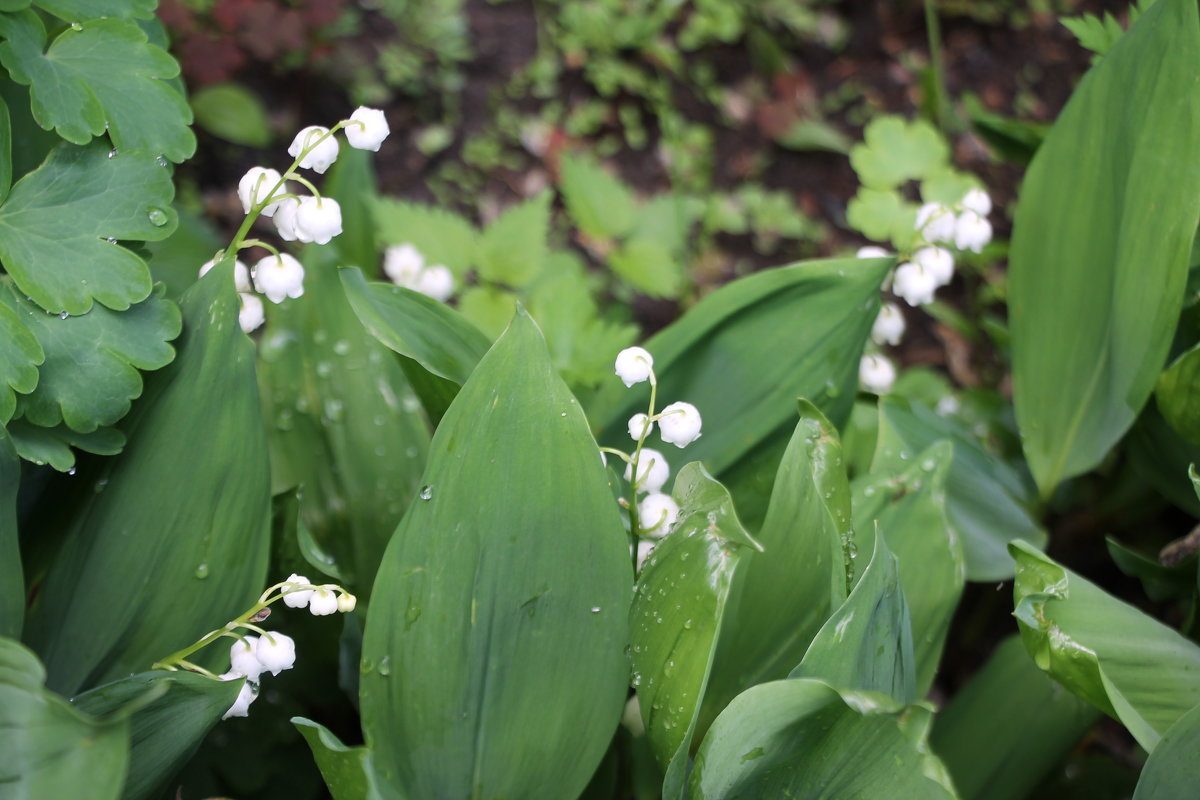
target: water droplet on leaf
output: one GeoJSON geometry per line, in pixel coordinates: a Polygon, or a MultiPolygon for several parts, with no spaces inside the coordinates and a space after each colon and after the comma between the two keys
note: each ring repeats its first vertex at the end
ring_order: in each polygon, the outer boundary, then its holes
{"type": "Polygon", "coordinates": [[[169,216],[163,209],[152,207],[147,210],[147,217],[151,224],[157,227],[161,227],[167,224],[169,220],[169,216]]]}
{"type": "Polygon", "coordinates": [[[201,563],[196,568],[194,572],[195,577],[199,579],[204,579],[208,577],[209,573],[209,567],[207,563],[201,563]]]}
{"type": "Polygon", "coordinates": [[[433,487],[430,485],[425,485],[420,489],[419,495],[420,499],[427,501],[431,499],[433,495],[433,487]]]}

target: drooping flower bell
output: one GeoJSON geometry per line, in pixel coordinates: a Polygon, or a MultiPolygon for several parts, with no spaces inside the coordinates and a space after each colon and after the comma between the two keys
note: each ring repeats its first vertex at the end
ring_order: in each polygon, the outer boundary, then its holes
{"type": "Polygon", "coordinates": [[[659,416],[658,423],[660,434],[663,441],[682,448],[691,443],[700,437],[702,422],[700,414],[694,405],[684,402],[674,402],[664,408],[659,416]]]}
{"type": "Polygon", "coordinates": [[[378,152],[383,141],[391,133],[383,111],[363,106],[359,106],[351,115],[343,130],[349,143],[353,148],[378,152]]]}
{"type": "Polygon", "coordinates": [[[893,293],[905,300],[910,306],[916,306],[931,303],[938,284],[935,278],[919,264],[912,262],[906,262],[901,264],[896,268],[892,284],[893,293]]]}
{"type": "Polygon", "coordinates": [[[304,269],[298,260],[286,253],[264,257],[254,266],[253,277],[255,289],[266,295],[271,302],[278,304],[288,297],[297,298],[303,295],[303,287],[304,269]]]}
{"type": "Polygon", "coordinates": [[[305,197],[300,199],[299,204],[295,211],[294,230],[299,241],[325,245],[334,237],[342,233],[342,218],[340,206],[336,200],[328,197],[305,197]]]}
{"type": "Polygon", "coordinates": [[[653,364],[653,358],[647,350],[635,346],[620,351],[616,357],[615,366],[615,374],[629,387],[636,383],[643,382],[649,378],[653,364]]]}
{"type": "Polygon", "coordinates": [[[276,199],[263,207],[260,212],[262,216],[270,217],[276,212],[278,201],[287,191],[286,184],[282,183],[281,173],[273,169],[256,166],[245,173],[238,183],[238,195],[245,213],[249,214],[252,207],[271,199],[276,199]]]}
{"type": "Polygon", "coordinates": [[[871,332],[871,338],[877,345],[898,345],[906,329],[906,323],[901,309],[895,303],[885,302],[881,307],[879,314],[873,324],[871,332]]]}
{"type": "Polygon", "coordinates": [[[292,668],[295,662],[295,642],[290,636],[276,632],[270,632],[259,637],[255,645],[255,652],[265,671],[269,671],[274,675],[278,675],[281,671],[292,668]]]}
{"type": "Polygon", "coordinates": [[[240,307],[238,319],[240,328],[247,334],[252,332],[261,326],[265,321],[264,306],[261,299],[255,294],[248,292],[239,292],[240,307]]]}
{"type": "MultiPolygon", "coordinates": [[[[660,452],[650,448],[642,448],[640,452],[637,476],[637,491],[653,493],[658,492],[666,482],[670,473],[669,465],[660,452]]],[[[632,477],[632,465],[627,463],[624,475],[625,481],[630,481],[632,477]]]]}
{"type": "Polygon", "coordinates": [[[859,378],[863,388],[872,393],[881,395],[889,392],[895,382],[897,374],[895,367],[889,358],[879,355],[869,354],[863,356],[860,362],[859,378]]]}
{"type": "Polygon", "coordinates": [[[657,492],[647,495],[638,505],[640,531],[642,535],[658,538],[665,536],[678,518],[679,506],[671,496],[664,493],[657,492]]]}
{"type": "Polygon", "coordinates": [[[339,146],[335,136],[329,135],[329,129],[322,126],[308,126],[300,131],[289,146],[288,153],[295,158],[315,143],[311,150],[300,160],[298,167],[306,169],[311,169],[322,175],[336,160],[339,152],[339,146]]]}
{"type": "Polygon", "coordinates": [[[941,203],[934,202],[922,205],[918,210],[916,219],[915,228],[928,243],[950,242],[954,240],[956,218],[953,209],[941,203]]]}

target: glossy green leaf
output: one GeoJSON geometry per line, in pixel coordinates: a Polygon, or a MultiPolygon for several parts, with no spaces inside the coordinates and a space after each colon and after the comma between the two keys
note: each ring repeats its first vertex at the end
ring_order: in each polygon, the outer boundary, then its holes
{"type": "Polygon", "coordinates": [[[957,693],[936,719],[929,743],[944,762],[962,796],[971,800],[1023,800],[1062,761],[1099,719],[1098,712],[1046,676],[1031,660],[1018,636],[1013,635],[1000,643],[982,669],[957,693]]]}
{"type": "Polygon", "coordinates": [[[322,189],[324,194],[337,200],[342,211],[343,231],[332,241],[340,266],[359,266],[372,275],[379,261],[376,228],[370,214],[377,200],[377,181],[373,162],[374,152],[348,147],[343,148],[322,189]]]}
{"type": "Polygon", "coordinates": [[[76,21],[100,17],[113,16],[145,18],[152,17],[157,4],[156,0],[35,0],[35,5],[66,21],[76,21]]]}
{"type": "Polygon", "coordinates": [[[946,516],[945,484],[951,468],[952,448],[948,442],[940,442],[902,461],[900,465],[876,464],[868,475],[860,476],[853,484],[853,525],[858,553],[872,549],[877,529],[899,562],[902,589],[910,610],[914,648],[917,665],[917,696],[925,696],[931,685],[941,656],[949,626],[965,583],[965,568],[961,545],[946,516]]]}
{"type": "Polygon", "coordinates": [[[902,707],[885,695],[868,692],[840,692],[820,680],[794,679],[761,684],[739,695],[714,723],[697,754],[688,796],[690,800],[756,800],[760,798],[849,798],[890,797],[917,800],[949,800],[956,797],[944,768],[928,747],[926,739],[931,713],[925,706],[902,707]]]}
{"type": "Polygon", "coordinates": [[[87,433],[79,433],[62,424],[49,428],[33,425],[23,419],[14,419],[9,424],[9,432],[19,457],[39,465],[48,464],[58,472],[68,472],[75,467],[75,454],[72,448],[85,452],[101,455],[114,455],[121,452],[125,444],[125,437],[117,428],[103,427],[87,433]]]}
{"type": "Polygon", "coordinates": [[[1200,502],[1187,475],[1189,464],[1200,463],[1200,447],[1188,445],[1166,422],[1153,405],[1149,405],[1142,413],[1123,441],[1123,449],[1133,471],[1172,503],[1195,517],[1200,517],[1200,502]]]}
{"type": "MultiPolygon", "coordinates": [[[[17,403],[17,392],[28,394],[34,390],[38,382],[38,366],[45,361],[45,354],[36,336],[31,332],[15,309],[0,301],[0,424],[7,422],[13,417],[17,403]]],[[[6,289],[7,281],[0,288],[0,300],[9,294],[6,289]]]]}
{"type": "Polygon", "coordinates": [[[381,796],[373,783],[375,779],[369,750],[364,746],[348,747],[324,726],[303,717],[294,717],[290,720],[304,738],[310,749],[333,800],[380,800],[381,796]]]}
{"type": "Polygon", "coordinates": [[[423,254],[427,265],[443,264],[461,278],[474,264],[478,233],[470,222],[450,212],[438,208],[381,197],[373,204],[373,215],[381,242],[391,245],[412,244],[423,254]]]}
{"type": "Polygon", "coordinates": [[[96,304],[85,315],[64,317],[46,313],[22,296],[10,283],[0,291],[0,302],[16,315],[36,337],[45,356],[34,391],[19,398],[19,410],[30,423],[49,428],[61,422],[84,434],[118,422],[129,410],[131,401],[142,394],[143,380],[139,370],[156,370],[170,363],[176,353],[168,342],[179,335],[181,324],[179,308],[163,297],[162,287],[145,300],[120,313],[96,304]]]}
{"type": "Polygon", "coordinates": [[[416,399],[395,357],[365,330],[347,301],[333,261],[315,248],[306,253],[305,295],[271,309],[270,319],[260,343],[259,379],[272,454],[272,479],[275,492],[301,486],[301,514],[305,526],[319,548],[335,560],[332,565],[360,598],[366,600],[384,550],[408,502],[415,497],[428,452],[430,434],[416,399]]]}
{"type": "MultiPolygon", "coordinates": [[[[710,294],[670,326],[644,344],[655,359],[659,397],[664,404],[678,400],[693,403],[704,417],[704,435],[688,447],[687,459],[700,460],[717,477],[762,442],[792,428],[797,398],[807,397],[835,426],[846,419],[855,395],[858,360],[879,306],[879,287],[892,263],[892,259],[840,259],[802,263],[745,277],[710,294]]],[[[601,442],[623,447],[628,441],[626,427],[629,416],[647,408],[649,388],[644,382],[628,389],[614,374],[589,406],[589,416],[601,431],[601,442]]]]}
{"type": "Polygon", "coordinates": [[[23,627],[25,611],[25,589],[18,535],[17,499],[20,482],[20,464],[10,436],[4,427],[0,425],[0,637],[19,638],[23,627]]]}
{"type": "Polygon", "coordinates": [[[677,298],[681,290],[683,276],[680,266],[667,248],[659,242],[648,239],[633,239],[626,242],[609,254],[607,262],[613,273],[633,288],[654,298],[677,298]]]}
{"type": "Polygon", "coordinates": [[[141,149],[179,163],[195,152],[196,140],[189,127],[193,115],[182,94],[165,80],[179,75],[179,65],[164,49],[148,43],[146,34],[134,20],[113,17],[87,19],[68,26],[46,49],[46,32],[35,14],[28,11],[0,19],[0,59],[15,81],[30,86],[33,116],[44,129],[54,129],[66,140],[81,145],[105,133],[119,150],[141,149]]]}
{"type": "Polygon", "coordinates": [[[271,137],[270,123],[263,103],[255,94],[239,84],[225,83],[205,86],[196,90],[189,98],[197,126],[220,138],[238,145],[261,148],[270,143],[271,137]]]}
{"type": "Polygon", "coordinates": [[[889,189],[897,187],[909,180],[927,177],[943,168],[949,157],[949,149],[944,139],[930,123],[919,118],[909,121],[894,115],[884,115],[872,120],[864,130],[864,141],[850,149],[850,161],[862,184],[872,189],[889,189]]]}
{"type": "Polygon", "coordinates": [[[1200,400],[1196,400],[1200,393],[1200,344],[1182,354],[1165,370],[1158,377],[1155,390],[1155,399],[1158,410],[1170,426],[1191,445],[1200,447],[1200,400]]]}
{"type": "Polygon", "coordinates": [[[887,547],[885,537],[877,535],[871,561],[854,589],[842,605],[829,618],[813,640],[801,663],[792,671],[789,678],[816,678],[840,689],[884,693],[903,705],[916,701],[916,674],[910,613],[901,587],[897,560],[887,547]]]}
{"type": "Polygon", "coordinates": [[[514,287],[526,286],[540,271],[546,254],[546,241],[549,229],[551,192],[543,192],[507,210],[486,228],[478,242],[476,257],[479,274],[485,280],[514,287]]]}
{"type": "Polygon", "coordinates": [[[1200,646],[1053,561],[1028,544],[1018,541],[1009,546],[1018,565],[1014,590],[1015,613],[1025,645],[1039,667],[1072,692],[1124,724],[1145,750],[1153,752],[1163,734],[1187,711],[1200,703],[1200,646]]]}
{"type": "Polygon", "coordinates": [[[1200,77],[1200,20],[1192,0],[1159,0],[1083,79],[1034,159],[1025,178],[1015,219],[1010,254],[1009,290],[1015,408],[1027,459],[1043,495],[1048,496],[1060,481],[1093,468],[1127,430],[1150,395],[1168,350],[1184,295],[1189,250],[1200,216],[1200,106],[1194,90],[1200,77]]]}
{"type": "Polygon", "coordinates": [[[1030,511],[1036,501],[1031,489],[1017,472],[988,450],[963,425],[939,415],[921,404],[890,396],[879,403],[878,463],[885,468],[899,467],[905,459],[944,438],[953,444],[953,465],[946,477],[946,513],[961,542],[969,580],[990,582],[1012,578],[1014,566],[1006,548],[1009,541],[1020,538],[1043,547],[1048,537],[1030,511]]]}
{"type": "Polygon", "coordinates": [[[1195,756],[1200,750],[1200,705],[1183,714],[1164,734],[1158,746],[1146,761],[1132,800],[1189,800],[1195,797],[1197,785],[1200,781],[1200,767],[1195,756]]]}
{"type": "Polygon", "coordinates": [[[0,754],[0,785],[6,798],[66,798],[85,797],[97,800],[115,800],[120,797],[129,757],[129,727],[126,721],[99,722],[77,711],[63,698],[42,688],[46,673],[33,653],[15,641],[0,638],[0,754]]]}
{"type": "Polygon", "coordinates": [[[40,588],[26,621],[26,640],[45,660],[50,687],[68,694],[139,671],[247,609],[265,584],[270,508],[268,455],[254,373],[254,346],[237,325],[238,304],[229,262],[214,269],[183,296],[184,329],[174,363],[150,376],[144,393],[123,425],[130,442],[121,454],[99,465],[95,492],[75,508],[66,524],[66,541],[40,588]]]}
{"type": "Polygon", "coordinates": [[[581,410],[553,369],[540,334],[529,316],[520,312],[473,372],[436,430],[419,500],[413,502],[393,536],[378,575],[363,642],[360,691],[364,733],[378,775],[410,797],[501,797],[574,798],[581,792],[604,755],[621,713],[628,681],[628,663],[625,656],[632,579],[627,538],[602,465],[581,410]]]}
{"type": "Polygon", "coordinates": [[[150,273],[142,258],[116,243],[117,239],[148,241],[164,239],[173,231],[176,217],[170,205],[174,191],[170,173],[145,151],[131,151],[109,158],[107,145],[98,142],[83,148],[62,145],[53,151],[41,167],[20,179],[0,209],[0,260],[22,293],[50,313],[86,314],[96,300],[111,309],[122,310],[149,297],[152,288],[150,273]]]}
{"type": "Polygon", "coordinates": [[[110,716],[129,708],[129,765],[122,798],[126,800],[141,800],[157,796],[156,791],[182,768],[208,732],[234,703],[243,681],[220,681],[190,672],[145,672],[94,689],[71,699],[74,707],[95,716],[110,716]],[[142,701],[148,695],[154,699],[142,701]],[[155,690],[163,693],[154,697],[155,690]]]}
{"type": "Polygon", "coordinates": [[[698,729],[700,735],[735,696],[752,685],[785,677],[803,658],[812,640],[832,612],[845,600],[847,588],[843,541],[850,527],[850,497],[836,432],[811,404],[801,401],[800,417],[774,477],[766,519],[756,537],[765,551],[741,551],[703,700],[703,710],[698,729]]]}
{"type": "Polygon", "coordinates": [[[629,232],[635,223],[637,209],[635,200],[630,190],[617,178],[606,172],[602,166],[590,157],[582,155],[564,154],[560,163],[560,189],[568,212],[577,227],[586,235],[598,239],[620,237],[629,232]]]}
{"type": "Polygon", "coordinates": [[[637,582],[630,617],[632,627],[631,652],[633,681],[650,744],[660,766],[666,771],[663,798],[677,798],[685,785],[690,751],[736,567],[745,551],[760,547],[742,527],[727,490],[694,461],[677,472],[673,492],[680,506],[678,521],[648,557],[637,582]]]}

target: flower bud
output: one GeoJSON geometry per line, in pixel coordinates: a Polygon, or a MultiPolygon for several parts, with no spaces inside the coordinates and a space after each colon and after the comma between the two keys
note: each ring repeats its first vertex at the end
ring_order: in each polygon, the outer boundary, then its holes
{"type": "Polygon", "coordinates": [[[363,106],[359,106],[351,115],[348,122],[343,129],[349,144],[354,148],[378,152],[383,141],[389,135],[390,130],[383,111],[363,106]]]}
{"type": "Polygon", "coordinates": [[[283,601],[289,608],[301,608],[307,606],[313,594],[313,589],[299,589],[299,587],[312,584],[306,576],[292,573],[280,588],[283,595],[283,601]]]}
{"type": "MultiPolygon", "coordinates": [[[[232,717],[247,717],[250,704],[255,700],[258,694],[257,684],[246,678],[235,701],[222,717],[223,720],[232,717]]],[[[221,680],[225,681],[242,679],[242,675],[231,672],[218,676],[221,680]]]]}
{"type": "Polygon", "coordinates": [[[630,438],[634,441],[639,441],[645,436],[649,435],[653,428],[653,424],[645,413],[639,413],[632,416],[628,422],[628,431],[630,438]]]}
{"type": "Polygon", "coordinates": [[[256,648],[259,637],[253,636],[247,636],[234,642],[230,648],[230,659],[231,663],[230,674],[244,676],[253,681],[257,681],[264,669],[263,664],[257,659],[256,648]]]}
{"type": "Polygon", "coordinates": [[[986,218],[975,211],[967,210],[958,216],[956,224],[954,243],[961,250],[968,250],[978,253],[982,252],[984,246],[990,242],[993,234],[992,226],[986,218]]]}
{"type": "Polygon", "coordinates": [[[896,369],[888,358],[878,355],[864,355],[860,361],[859,378],[864,389],[875,394],[886,394],[891,390],[896,378],[896,369]]]}
{"type": "MultiPolygon", "coordinates": [[[[235,288],[240,292],[247,292],[251,291],[251,286],[248,267],[240,260],[235,260],[234,265],[234,274],[235,288]]],[[[214,259],[203,264],[199,271],[199,277],[206,275],[216,264],[218,260],[214,259]]]]}
{"type": "Polygon", "coordinates": [[[354,610],[356,606],[356,595],[345,593],[339,595],[337,599],[337,610],[341,613],[348,613],[354,610]]]}
{"type": "MultiPolygon", "coordinates": [[[[661,453],[650,448],[642,448],[640,452],[636,484],[638,492],[658,492],[666,482],[669,476],[669,465],[661,453]]],[[[630,482],[632,474],[632,465],[627,463],[624,475],[625,480],[630,482]]]]}
{"type": "Polygon", "coordinates": [[[295,662],[295,643],[291,637],[277,632],[270,632],[258,638],[256,644],[256,655],[265,670],[269,670],[274,675],[278,675],[281,671],[292,668],[295,662]]]}
{"type": "Polygon", "coordinates": [[[265,321],[264,305],[258,295],[247,292],[239,292],[240,307],[238,319],[240,328],[248,334],[260,327],[265,321]]]}
{"type": "Polygon", "coordinates": [[[327,197],[304,197],[300,201],[295,213],[294,229],[299,240],[303,242],[311,242],[321,245],[327,244],[333,237],[342,233],[342,215],[337,201],[327,197]]]}
{"type": "Polygon", "coordinates": [[[702,424],[701,416],[694,405],[684,402],[675,402],[665,407],[659,416],[658,423],[661,439],[665,442],[670,443],[682,448],[699,438],[702,424]]]}
{"type": "Polygon", "coordinates": [[[672,497],[664,493],[655,493],[647,495],[638,505],[639,519],[639,535],[661,538],[667,534],[678,517],[679,507],[672,497]]]}
{"type": "Polygon", "coordinates": [[[894,274],[892,289],[893,293],[905,300],[911,306],[922,305],[933,302],[934,292],[938,285],[936,280],[924,269],[918,264],[911,262],[904,262],[897,267],[894,274]]]}
{"type": "Polygon", "coordinates": [[[412,289],[441,302],[448,300],[453,293],[455,285],[454,277],[449,268],[443,265],[433,265],[422,270],[418,275],[412,289]]]}
{"type": "Polygon", "coordinates": [[[321,137],[326,136],[329,132],[327,128],[320,126],[308,126],[298,133],[289,147],[288,153],[295,158],[300,156],[303,151],[309,150],[299,162],[298,167],[306,169],[311,169],[322,175],[337,158],[339,150],[338,142],[334,136],[321,137]],[[309,149],[318,139],[320,143],[309,149]]]}
{"type": "Polygon", "coordinates": [[[629,387],[636,383],[643,382],[649,378],[653,364],[653,359],[649,352],[640,347],[630,347],[619,352],[615,362],[615,374],[629,387]]]}
{"type": "Polygon", "coordinates": [[[338,599],[333,591],[323,588],[316,588],[309,601],[309,610],[313,615],[318,616],[330,615],[338,610],[338,599]]]}
{"type": "Polygon", "coordinates": [[[253,277],[255,289],[266,295],[270,301],[279,304],[287,297],[297,298],[303,295],[304,268],[293,256],[285,253],[264,257],[254,266],[253,277]]]}
{"type": "Polygon", "coordinates": [[[425,265],[425,259],[417,248],[410,243],[390,246],[385,250],[384,257],[383,269],[388,278],[398,285],[411,288],[417,277],[425,265]]]}
{"type": "Polygon", "coordinates": [[[870,336],[877,345],[898,345],[906,329],[906,323],[901,309],[895,303],[885,302],[881,307],[879,314],[873,324],[870,336]]]}
{"type": "Polygon", "coordinates": [[[926,203],[919,208],[917,214],[915,228],[923,237],[927,241],[933,243],[953,241],[955,234],[955,215],[952,209],[942,203],[926,203]]]}
{"type": "Polygon", "coordinates": [[[941,247],[932,246],[919,249],[913,255],[913,261],[921,266],[936,282],[937,286],[943,286],[949,284],[953,277],[954,271],[954,259],[949,250],[941,247]]]}
{"type": "Polygon", "coordinates": [[[278,199],[288,191],[280,173],[273,169],[256,166],[247,171],[238,183],[238,195],[245,213],[249,214],[253,206],[259,205],[269,199],[276,198],[275,202],[268,203],[260,210],[261,216],[272,217],[278,206],[278,199]]]}

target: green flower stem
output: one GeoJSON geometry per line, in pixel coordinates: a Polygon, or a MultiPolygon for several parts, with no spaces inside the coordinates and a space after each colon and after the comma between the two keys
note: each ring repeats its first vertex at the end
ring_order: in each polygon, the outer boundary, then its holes
{"type": "MultiPolygon", "coordinates": [[[[640,459],[641,453],[650,425],[646,424],[643,428],[632,456],[631,465],[631,478],[630,485],[632,497],[630,504],[630,511],[631,529],[634,533],[635,537],[640,535],[639,528],[638,506],[636,501],[637,495],[637,488],[640,483],[639,475],[640,459]]],[[[649,406],[647,416],[652,419],[654,418],[657,392],[657,379],[652,366],[649,375],[649,380],[651,387],[649,406]]],[[[636,550],[633,557],[636,561],[636,550]]]]}

